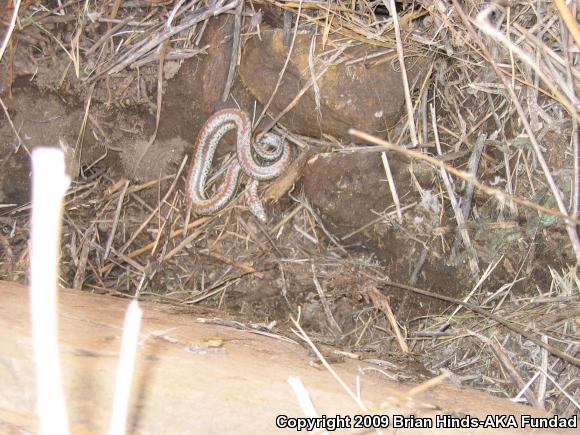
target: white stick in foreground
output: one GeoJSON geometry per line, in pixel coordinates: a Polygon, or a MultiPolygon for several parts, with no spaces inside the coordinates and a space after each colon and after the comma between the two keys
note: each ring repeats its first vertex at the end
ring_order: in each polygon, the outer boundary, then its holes
{"type": "Polygon", "coordinates": [[[117,374],[111,422],[110,435],[125,435],[131,388],[132,383],[137,351],[140,326],[143,312],[139,305],[137,300],[133,300],[129,305],[128,309],[126,314],[118,369],[117,374]]]}
{"type": "Polygon", "coordinates": [[[39,434],[68,434],[68,419],[61,377],[58,343],[57,304],[57,284],[61,226],[61,210],[63,197],[71,181],[65,174],[64,155],[60,149],[52,148],[38,148],[32,152],[33,178],[33,198],[32,207],[30,296],[33,343],[37,381],[37,410],[39,418],[39,434]]]}

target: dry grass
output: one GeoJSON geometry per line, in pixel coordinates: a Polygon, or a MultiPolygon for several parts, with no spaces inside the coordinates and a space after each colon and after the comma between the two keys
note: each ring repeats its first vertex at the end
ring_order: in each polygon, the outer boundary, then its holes
{"type": "MultiPolygon", "coordinates": [[[[198,304],[229,308],[252,319],[286,320],[288,313],[318,311],[322,320],[310,324],[315,341],[349,348],[350,352],[371,352],[376,360],[388,360],[398,347],[411,349],[435,375],[448,369],[452,381],[476,387],[563,415],[579,413],[579,367],[571,363],[579,352],[580,285],[576,267],[580,254],[576,224],[579,217],[578,49],[574,21],[560,9],[563,2],[416,1],[398,3],[398,22],[388,16],[388,1],[282,1],[256,0],[245,4],[240,32],[259,27],[258,9],[269,6],[300,15],[300,26],[310,26],[326,38],[339,37],[345,45],[366,43],[384,48],[367,63],[377,65],[403,58],[407,66],[420,56],[434,59],[423,85],[408,94],[407,116],[386,137],[391,145],[428,156],[441,172],[433,187],[415,186],[423,198],[433,194],[443,206],[434,226],[411,233],[424,244],[422,260],[410,265],[418,277],[426,257],[441,264],[470,265],[473,276],[463,284],[462,301],[517,326],[509,329],[492,318],[456,304],[407,321],[404,315],[371,300],[362,283],[370,283],[379,288],[389,282],[392,272],[373,259],[354,254],[327,228],[306,199],[296,190],[284,204],[274,207],[276,219],[265,227],[252,220],[237,199],[217,217],[191,218],[182,190],[184,162],[174,175],[141,185],[115,179],[89,168],[66,195],[62,256],[62,283],[67,286],[125,297],[136,295],[183,307],[198,304]],[[352,328],[342,331],[335,309],[341,298],[348,298],[352,328]],[[571,357],[567,362],[536,342],[544,342],[571,357]],[[560,259],[544,258],[543,251],[557,252],[560,259]]],[[[94,11],[87,4],[66,2],[52,9],[24,2],[11,41],[28,41],[47,54],[43,61],[63,59],[78,77],[69,86],[82,90],[87,102],[85,121],[89,119],[92,95],[101,95],[100,103],[118,104],[130,97],[138,101],[138,89],[129,85],[145,75],[158,85],[157,107],[159,111],[163,75],[157,70],[162,60],[181,61],[204,52],[199,43],[209,16],[236,10],[237,2],[180,1],[148,8],[131,8],[118,2],[94,11]]],[[[2,277],[24,281],[27,261],[28,207],[0,211],[4,233],[0,235],[2,277]]],[[[400,197],[400,205],[379,215],[371,227],[392,228],[401,217],[422,207],[400,197]]],[[[289,139],[303,147],[349,153],[351,145],[331,139],[301,138],[289,132],[289,139]]],[[[322,60],[313,63],[305,93],[331,65],[322,60]]],[[[405,379],[405,370],[391,367],[393,378],[405,379]]],[[[3,61],[10,63],[14,53],[9,42],[3,61]]],[[[338,50],[332,66],[344,62],[338,50]]],[[[79,147],[85,131],[79,125],[79,147]]]]}

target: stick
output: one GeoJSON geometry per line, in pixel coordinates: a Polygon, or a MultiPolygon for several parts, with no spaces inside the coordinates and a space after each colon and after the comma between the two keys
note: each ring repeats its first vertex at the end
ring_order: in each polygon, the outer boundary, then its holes
{"type": "Polygon", "coordinates": [[[539,205],[533,202],[517,196],[511,195],[505,192],[487,185],[478,180],[477,178],[466,172],[455,168],[447,164],[443,161],[425,154],[419,151],[414,150],[395,145],[363,132],[355,129],[350,129],[349,134],[380,146],[369,150],[369,147],[359,147],[354,149],[355,151],[360,149],[361,152],[391,150],[399,152],[413,158],[424,161],[438,168],[444,168],[447,172],[464,180],[472,184],[481,191],[502,201],[508,200],[535,210],[541,213],[557,217],[561,219],[568,225],[573,223],[580,224],[580,219],[573,218],[564,213],[539,205]]]}
{"type": "Polygon", "coordinates": [[[233,83],[235,68],[238,62],[240,47],[241,24],[244,1],[240,0],[236,9],[234,19],[235,19],[233,36],[232,49],[229,68],[227,77],[221,100],[225,102],[229,96],[233,83]]]}
{"type": "Polygon", "coordinates": [[[32,153],[33,177],[33,197],[31,237],[32,241],[31,254],[31,277],[30,296],[33,345],[36,369],[37,385],[37,411],[40,421],[40,434],[69,434],[67,411],[61,377],[58,343],[57,292],[58,263],[60,243],[62,200],[71,180],[65,174],[64,154],[59,148],[38,148],[32,153]]]}
{"type": "Polygon", "coordinates": [[[571,364],[580,367],[580,359],[566,353],[555,347],[543,342],[531,333],[522,329],[511,322],[506,320],[479,307],[455,298],[432,292],[415,287],[390,281],[382,284],[385,286],[390,286],[409,291],[429,297],[442,300],[454,304],[460,305],[472,311],[496,322],[504,326],[514,332],[528,339],[540,347],[545,349],[553,355],[558,357],[571,364]]]}
{"type": "Polygon", "coordinates": [[[117,374],[113,404],[111,423],[110,435],[124,435],[126,432],[126,423],[129,404],[130,394],[137,352],[139,333],[143,312],[137,300],[133,300],[130,304],[126,313],[122,339],[119,363],[117,374]]]}
{"type": "Polygon", "coordinates": [[[411,98],[408,79],[404,59],[403,47],[401,37],[399,22],[394,0],[383,0],[383,2],[389,11],[393,21],[395,31],[398,59],[400,64],[403,83],[403,87],[405,94],[405,99],[408,118],[408,122],[411,139],[413,146],[416,147],[419,145],[416,132],[413,105],[411,98]]]}
{"type": "Polygon", "coordinates": [[[11,36],[14,29],[18,14],[20,6],[21,0],[16,0],[14,3],[14,9],[13,13],[8,30],[7,31],[1,47],[0,48],[0,60],[1,60],[5,51],[11,36]]]}

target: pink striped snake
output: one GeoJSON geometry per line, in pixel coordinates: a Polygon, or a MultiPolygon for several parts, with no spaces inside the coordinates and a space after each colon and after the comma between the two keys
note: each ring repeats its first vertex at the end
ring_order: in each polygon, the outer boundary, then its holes
{"type": "Polygon", "coordinates": [[[245,112],[235,109],[225,109],[215,113],[208,119],[199,132],[193,151],[193,160],[186,180],[188,196],[193,211],[199,215],[208,215],[213,214],[224,208],[234,196],[239,176],[241,170],[250,177],[251,181],[246,188],[246,198],[251,211],[262,222],[266,222],[266,214],[257,193],[258,182],[269,180],[277,177],[287,168],[291,158],[290,148],[287,142],[279,136],[273,133],[259,134],[252,142],[251,123],[248,116],[245,112]],[[204,192],[210,169],[217,146],[225,134],[232,129],[237,129],[236,152],[236,157],[227,165],[224,180],[212,197],[207,198],[204,192]]]}

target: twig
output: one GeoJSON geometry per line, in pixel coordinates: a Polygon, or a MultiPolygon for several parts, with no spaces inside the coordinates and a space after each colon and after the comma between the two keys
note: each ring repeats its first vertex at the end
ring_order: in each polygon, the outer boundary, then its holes
{"type": "Polygon", "coordinates": [[[12,275],[14,268],[14,254],[9,241],[4,234],[0,233],[0,253],[3,249],[6,263],[7,263],[6,271],[7,273],[4,279],[11,280],[15,280],[12,275]]]}
{"type": "Polygon", "coordinates": [[[368,412],[367,408],[359,397],[352,392],[352,391],[346,384],[338,375],[326,360],[322,354],[314,344],[305,332],[297,321],[292,317],[290,317],[291,321],[298,330],[299,331],[294,333],[298,336],[308,344],[325,367],[335,379],[343,388],[347,393],[360,408],[360,409],[366,413],[368,412]]]}
{"type": "Polygon", "coordinates": [[[574,406],[577,410],[580,410],[580,403],[576,400],[574,396],[562,388],[550,374],[541,367],[537,367],[543,374],[543,375],[547,377],[547,379],[551,381],[556,387],[574,406]]]}
{"type": "Polygon", "coordinates": [[[18,131],[13,123],[8,110],[8,109],[1,97],[0,100],[0,106],[1,106],[3,110],[7,120],[13,131],[15,135],[18,140],[18,144],[15,148],[15,152],[18,151],[19,147],[23,146],[27,154],[30,155],[30,151],[28,149],[24,144],[20,136],[18,131]]]}
{"type": "Polygon", "coordinates": [[[580,47],[580,29],[577,21],[572,14],[570,10],[567,6],[564,0],[554,0],[554,4],[555,3],[566,26],[570,32],[577,46],[580,47]]]}
{"type": "MultiPolygon", "coordinates": [[[[457,0],[452,0],[455,7],[471,36],[479,44],[480,48],[486,57],[490,60],[490,64],[495,71],[496,75],[510,95],[512,103],[515,107],[524,128],[529,138],[538,161],[543,171],[554,198],[562,215],[569,217],[564,203],[558,187],[552,175],[541,150],[540,146],[528,120],[525,112],[513,88],[504,76],[496,63],[492,61],[493,58],[487,47],[477,35],[470,21],[457,0]]],[[[568,218],[566,221],[566,228],[576,257],[577,263],[580,263],[580,239],[576,230],[576,226],[568,218]]],[[[570,116],[576,116],[576,112],[572,111],[570,116]]]]}
{"type": "Polygon", "coordinates": [[[344,333],[336,321],[333,315],[329,304],[325,294],[317,278],[314,264],[312,264],[311,267],[313,278],[313,280],[326,316],[329,325],[332,331],[336,338],[338,338],[344,333]]]}
{"type": "Polygon", "coordinates": [[[518,389],[522,391],[530,404],[539,409],[543,409],[537,399],[529,388],[529,384],[526,389],[526,384],[508,356],[504,351],[496,339],[492,338],[490,339],[483,335],[473,331],[469,331],[471,335],[478,338],[489,345],[499,361],[506,370],[510,378],[516,385],[518,389]]]}
{"type": "Polygon", "coordinates": [[[124,55],[114,64],[107,66],[101,71],[99,75],[93,77],[92,80],[95,80],[104,74],[114,74],[120,71],[158,46],[173,36],[189,28],[193,25],[234,8],[238,5],[237,0],[226,4],[227,5],[214,9],[206,9],[196,13],[192,16],[186,19],[178,25],[169,29],[164,28],[154,35],[151,35],[142,41],[140,46],[134,45],[128,48],[124,55]]]}
{"type": "Polygon", "coordinates": [[[93,53],[120,29],[129,23],[134,17],[130,15],[128,16],[106,32],[86,51],[86,54],[89,55],[93,53]]]}
{"type": "Polygon", "coordinates": [[[284,64],[279,74],[277,82],[271,95],[269,99],[265,105],[260,115],[256,121],[254,125],[258,125],[266,113],[274,98],[280,85],[285,71],[289,63],[290,58],[294,47],[295,41],[297,34],[300,16],[302,5],[303,0],[300,0],[292,41],[284,64]]]}
{"type": "Polygon", "coordinates": [[[165,40],[160,47],[159,58],[157,83],[156,116],[156,120],[154,132],[152,134],[147,143],[143,148],[138,157],[136,162],[133,167],[133,176],[136,176],[137,172],[142,160],[145,156],[156,139],[159,127],[162,108],[163,96],[163,87],[164,79],[163,81],[165,57],[168,45],[168,40],[165,40]]]}
{"type": "Polygon", "coordinates": [[[514,332],[528,339],[540,347],[545,349],[553,355],[558,357],[567,362],[576,366],[580,367],[580,359],[568,354],[553,346],[543,342],[531,333],[523,329],[509,321],[497,315],[490,313],[479,307],[455,298],[432,292],[415,287],[390,281],[382,283],[382,285],[394,287],[409,291],[429,297],[442,300],[454,304],[460,305],[476,313],[493,320],[514,332]]]}
{"type": "Polygon", "coordinates": [[[270,231],[270,235],[274,235],[288,222],[299,212],[303,209],[303,205],[299,203],[294,208],[290,213],[286,213],[280,222],[275,225],[270,231]]]}
{"type": "Polygon", "coordinates": [[[107,259],[113,242],[119,220],[120,212],[121,212],[122,206],[129,183],[129,181],[125,180],[121,194],[119,196],[117,205],[110,233],[106,243],[105,250],[103,256],[103,260],[107,259]]]}
{"type": "MultiPolygon", "coordinates": [[[[388,213],[383,212],[376,218],[365,224],[353,231],[340,238],[341,241],[344,241],[363,231],[369,227],[377,223],[382,222],[388,222],[389,217],[393,216],[399,213],[396,210],[388,213]]],[[[419,202],[414,202],[401,208],[401,212],[412,208],[416,206],[419,202]]]]}
{"type": "Polygon", "coordinates": [[[403,353],[409,353],[409,348],[406,341],[401,332],[398,324],[392,310],[389,302],[389,298],[381,293],[376,287],[372,286],[368,289],[368,294],[372,301],[374,306],[385,314],[391,326],[391,328],[395,334],[398,343],[403,353]]]}
{"type": "Polygon", "coordinates": [[[210,251],[206,249],[196,251],[200,254],[217,260],[224,263],[235,267],[248,273],[254,274],[261,279],[263,279],[264,275],[256,270],[251,263],[236,261],[229,257],[210,251]]]}
{"type": "MultiPolygon", "coordinates": [[[[545,409],[545,401],[547,382],[547,378],[545,374],[548,369],[549,358],[549,353],[544,349],[542,349],[541,360],[541,366],[540,379],[538,385],[536,394],[539,402],[542,408],[545,409]]],[[[541,339],[545,343],[547,343],[547,338],[544,334],[541,339]]]]}
{"type": "MultiPolygon", "coordinates": [[[[450,202],[455,215],[459,230],[467,251],[469,264],[471,272],[474,275],[478,273],[479,269],[476,251],[473,249],[468,231],[465,224],[465,219],[456,197],[452,183],[445,169],[440,168],[440,175],[447,190],[450,202]]],[[[431,106],[431,113],[433,129],[438,153],[441,157],[442,153],[437,127],[437,123],[434,106],[431,106]]]]}
{"type": "Polygon", "coordinates": [[[170,187],[158,205],[142,223],[137,230],[133,233],[129,239],[117,252],[124,253],[127,249],[148,224],[155,215],[160,210],[162,206],[175,188],[177,183],[180,179],[180,175],[184,168],[185,164],[187,160],[187,156],[185,156],[181,163],[178,171],[170,187]]]}
{"type": "Polygon", "coordinates": [[[70,182],[65,173],[64,155],[61,150],[54,148],[36,148],[32,154],[33,174],[33,197],[31,238],[32,242],[30,258],[31,265],[30,294],[33,348],[35,360],[37,381],[37,411],[40,418],[40,434],[69,434],[68,418],[61,376],[58,340],[57,300],[58,254],[60,245],[62,200],[70,182]]]}
{"type": "Polygon", "coordinates": [[[300,204],[309,211],[312,216],[316,222],[320,227],[324,233],[328,238],[343,254],[347,254],[347,252],[343,246],[339,242],[336,237],[329,232],[318,215],[306,200],[300,200],[290,194],[288,195],[295,201],[300,204]]]}
{"type": "MultiPolygon", "coordinates": [[[[471,298],[480,287],[483,283],[492,273],[503,258],[503,256],[494,263],[490,263],[478,281],[469,293],[463,300],[466,302],[471,299],[471,298]]],[[[449,317],[445,323],[440,329],[442,331],[449,325],[454,316],[460,311],[462,307],[458,306],[449,317]]]]}
{"type": "Polygon", "coordinates": [[[200,230],[196,231],[195,231],[191,234],[185,238],[173,249],[163,257],[163,261],[167,261],[169,260],[181,251],[201,234],[203,232],[200,230]]]}
{"type": "MultiPolygon", "coordinates": [[[[510,195],[498,189],[493,188],[479,181],[478,179],[464,171],[460,170],[448,165],[439,159],[429,156],[418,151],[401,147],[390,143],[358,130],[354,129],[350,129],[349,134],[380,146],[386,150],[393,150],[414,158],[424,161],[438,168],[442,168],[453,175],[459,177],[472,184],[481,191],[502,201],[509,200],[535,210],[541,213],[557,217],[561,219],[567,224],[573,223],[580,224],[580,219],[574,219],[566,214],[537,204],[533,202],[517,196],[510,195]]],[[[376,147],[375,151],[380,151],[380,147],[376,147]]]]}
{"type": "Polygon", "coordinates": [[[239,2],[234,15],[234,24],[232,48],[228,73],[222,96],[222,102],[226,101],[230,93],[233,83],[235,68],[238,63],[240,48],[240,39],[242,19],[242,15],[244,4],[244,0],[238,0],[239,2]]]}
{"type": "Polygon", "coordinates": [[[428,380],[410,389],[406,393],[407,398],[411,398],[427,390],[432,388],[437,385],[441,384],[444,380],[450,377],[451,373],[447,370],[443,370],[442,374],[428,380]]]}
{"type": "Polygon", "coordinates": [[[272,118],[272,120],[264,126],[264,131],[268,131],[272,129],[275,124],[287,113],[291,110],[297,105],[301,98],[310,88],[310,87],[326,73],[328,69],[336,60],[342,53],[346,47],[340,47],[328,61],[322,69],[315,76],[310,78],[308,81],[296,95],[292,101],[276,116],[272,118]]]}
{"type": "Polygon", "coordinates": [[[126,432],[126,427],[131,387],[133,384],[133,376],[136,360],[140,326],[143,312],[135,298],[129,305],[126,314],[123,331],[118,369],[116,379],[111,421],[110,435],[124,435],[126,432]]]}
{"type": "Polygon", "coordinates": [[[415,148],[419,145],[415,125],[413,105],[411,98],[406,68],[404,59],[404,55],[400,29],[397,11],[394,0],[383,0],[383,2],[387,8],[393,20],[396,39],[397,52],[401,70],[401,74],[403,81],[403,88],[405,95],[405,100],[408,118],[408,124],[412,143],[415,148]]]}
{"type": "Polygon", "coordinates": [[[416,263],[412,273],[410,277],[409,282],[411,285],[415,285],[417,282],[422,269],[427,257],[429,251],[427,247],[423,247],[423,248],[419,257],[419,258],[416,263]]]}
{"type": "Polygon", "coordinates": [[[305,416],[308,418],[318,418],[318,414],[316,410],[308,392],[303,384],[300,379],[301,378],[290,376],[287,381],[291,387],[305,416]]]}
{"type": "MultiPolygon", "coordinates": [[[[468,168],[467,172],[476,178],[480,160],[485,144],[488,135],[483,133],[479,135],[471,154],[468,164],[468,168]]],[[[461,203],[461,210],[463,215],[464,221],[468,220],[470,212],[475,188],[473,184],[467,183],[461,203]]],[[[459,246],[460,236],[461,235],[457,234],[454,241],[451,251],[451,257],[454,257],[459,246]]]]}
{"type": "MultiPolygon", "coordinates": [[[[575,116],[572,120],[572,130],[573,162],[573,181],[572,198],[571,215],[576,218],[579,218],[580,208],[580,132],[578,120],[575,116]]],[[[577,68],[572,69],[571,65],[575,64],[573,55],[568,48],[568,35],[566,31],[564,31],[564,24],[562,24],[562,45],[564,48],[564,53],[566,56],[566,69],[568,85],[574,98],[577,98],[575,82],[575,77],[573,73],[578,73],[577,68]]],[[[575,23],[576,27],[577,29],[577,23],[575,23]]]]}
{"type": "Polygon", "coordinates": [[[381,152],[381,159],[386,173],[390,191],[395,205],[396,209],[397,216],[399,223],[402,223],[402,215],[400,202],[396,187],[388,160],[386,152],[381,152]]]}
{"type": "Polygon", "coordinates": [[[76,269],[75,274],[73,281],[73,288],[80,290],[84,281],[85,275],[86,266],[88,261],[89,254],[92,241],[91,239],[94,235],[95,227],[93,223],[85,233],[83,239],[78,261],[76,265],[76,269]]]}
{"type": "Polygon", "coordinates": [[[21,0],[15,0],[14,9],[10,23],[5,35],[4,39],[0,48],[0,60],[1,60],[8,44],[14,29],[20,8],[21,0]]]}

